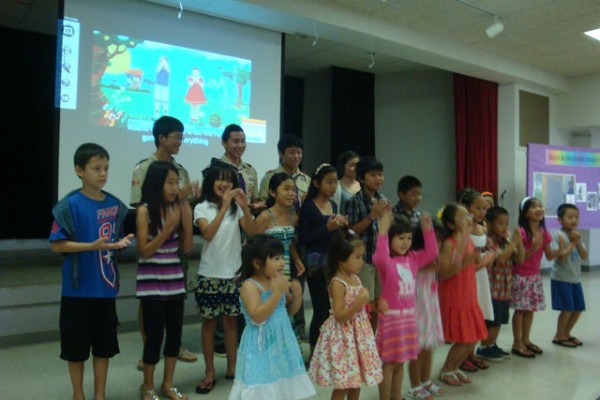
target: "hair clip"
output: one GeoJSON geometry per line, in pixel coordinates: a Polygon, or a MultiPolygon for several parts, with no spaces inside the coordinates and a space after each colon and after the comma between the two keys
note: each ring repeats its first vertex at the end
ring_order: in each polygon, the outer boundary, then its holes
{"type": "Polygon", "coordinates": [[[330,164],[324,163],[320,165],[319,165],[315,171],[315,175],[318,175],[321,169],[326,166],[331,166],[330,164]]]}
{"type": "Polygon", "coordinates": [[[352,236],[356,236],[355,230],[354,232],[352,229],[347,229],[347,232],[352,236]]]}

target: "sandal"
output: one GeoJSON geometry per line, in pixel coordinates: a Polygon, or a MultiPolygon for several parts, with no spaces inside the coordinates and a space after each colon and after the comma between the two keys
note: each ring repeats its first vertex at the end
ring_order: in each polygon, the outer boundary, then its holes
{"type": "Polygon", "coordinates": [[[552,343],[557,345],[569,348],[575,348],[579,346],[575,343],[575,342],[570,339],[559,339],[561,340],[554,339],[556,340],[552,340],[552,343]]]}
{"type": "Polygon", "coordinates": [[[480,358],[476,357],[475,357],[467,359],[473,364],[473,365],[479,369],[480,369],[484,370],[489,368],[489,364],[480,358]]]}
{"type": "Polygon", "coordinates": [[[169,389],[161,388],[161,394],[166,397],[172,400],[186,400],[189,398],[188,397],[180,392],[179,391],[176,387],[172,387],[169,389]]]}
{"type": "Polygon", "coordinates": [[[477,372],[478,370],[478,369],[471,361],[467,359],[468,360],[463,361],[459,368],[464,371],[469,372],[477,372]]]}
{"type": "Polygon", "coordinates": [[[576,338],[577,337],[571,336],[569,339],[570,341],[574,343],[578,346],[582,346],[583,344],[583,342],[576,338]]]}
{"type": "Polygon", "coordinates": [[[461,383],[469,384],[473,382],[472,381],[471,378],[470,378],[461,371],[460,370],[456,370],[455,372],[454,370],[454,374],[458,379],[461,383]]]}
{"type": "Polygon", "coordinates": [[[538,355],[541,355],[543,352],[543,350],[538,346],[532,343],[528,344],[525,344],[525,347],[532,352],[538,355]]]}
{"type": "Polygon", "coordinates": [[[186,348],[181,347],[177,358],[179,361],[193,363],[197,361],[198,357],[194,354],[185,349],[186,348]]]}
{"type": "Polygon", "coordinates": [[[411,388],[407,393],[407,398],[413,400],[432,400],[435,398],[422,386],[417,386],[419,387],[411,388]]]}
{"type": "Polygon", "coordinates": [[[444,396],[444,392],[441,386],[433,382],[429,381],[425,383],[424,382],[423,386],[430,394],[436,397],[444,396]]]}
{"type": "Polygon", "coordinates": [[[145,389],[143,385],[143,383],[140,387],[140,399],[143,400],[159,400],[161,399],[157,396],[154,388],[150,389],[145,389]]]}
{"type": "Polygon", "coordinates": [[[439,380],[444,383],[450,386],[456,386],[454,387],[462,386],[462,384],[455,374],[456,373],[451,371],[447,372],[443,372],[441,371],[439,376],[439,380]]]}
{"type": "Polygon", "coordinates": [[[201,394],[208,394],[213,388],[217,381],[215,379],[211,380],[213,381],[205,379],[196,386],[195,391],[196,393],[201,394]]]}
{"type": "Polygon", "coordinates": [[[535,358],[535,354],[531,353],[529,350],[525,349],[520,349],[512,348],[511,353],[520,357],[527,358],[535,358]]]}

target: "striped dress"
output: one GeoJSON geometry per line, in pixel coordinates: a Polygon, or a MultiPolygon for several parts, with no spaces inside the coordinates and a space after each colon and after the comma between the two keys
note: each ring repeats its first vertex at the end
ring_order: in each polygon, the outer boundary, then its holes
{"type": "MultiPolygon", "coordinates": [[[[139,258],[136,280],[136,294],[137,298],[158,299],[184,297],[186,292],[184,279],[183,268],[178,255],[178,250],[179,234],[174,232],[149,258],[139,258]]],[[[149,240],[153,240],[150,235],[149,240]]]]}

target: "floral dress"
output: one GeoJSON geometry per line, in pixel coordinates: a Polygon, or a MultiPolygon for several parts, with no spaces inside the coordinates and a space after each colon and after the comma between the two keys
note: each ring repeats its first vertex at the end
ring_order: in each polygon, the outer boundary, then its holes
{"type": "MultiPolygon", "coordinates": [[[[349,320],[342,324],[337,322],[331,308],[329,317],[321,327],[320,335],[314,351],[309,371],[310,378],[318,385],[340,389],[360,388],[362,382],[371,387],[382,381],[381,361],[378,355],[372,329],[364,307],[349,320]]],[[[344,300],[345,307],[349,307],[355,300],[363,284],[351,286],[342,280],[334,277],[331,281],[335,280],[342,283],[346,289],[344,300]]],[[[360,282],[359,278],[355,276],[356,280],[360,282]]]]}

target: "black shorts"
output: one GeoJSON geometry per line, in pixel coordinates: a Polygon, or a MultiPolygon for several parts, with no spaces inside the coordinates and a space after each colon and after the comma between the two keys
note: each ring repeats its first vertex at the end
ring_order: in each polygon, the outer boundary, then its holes
{"type": "Polygon", "coordinates": [[[486,320],[486,327],[499,327],[504,324],[508,324],[509,318],[509,308],[510,300],[492,300],[492,303],[494,315],[494,320],[492,321],[486,320]]]}
{"type": "Polygon", "coordinates": [[[61,341],[61,351],[60,358],[73,362],[82,362],[88,359],[91,349],[93,357],[109,358],[119,353],[119,349],[117,337],[117,330],[118,320],[116,312],[116,303],[115,298],[83,298],[62,296],[59,322],[61,341]]]}

